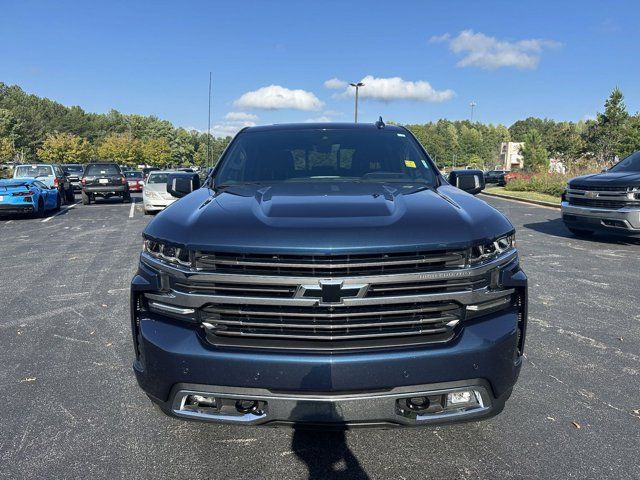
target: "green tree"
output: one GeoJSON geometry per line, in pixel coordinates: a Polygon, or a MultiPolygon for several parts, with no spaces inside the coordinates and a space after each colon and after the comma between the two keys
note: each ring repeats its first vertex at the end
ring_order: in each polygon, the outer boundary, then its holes
{"type": "Polygon", "coordinates": [[[8,137],[2,136],[0,139],[0,163],[8,161],[12,159],[15,155],[16,151],[13,142],[13,140],[8,137]]]}
{"type": "Polygon", "coordinates": [[[91,146],[87,140],[76,135],[68,133],[57,133],[53,134],[48,134],[42,145],[37,151],[38,157],[43,160],[54,163],[85,163],[91,158],[92,152],[91,146]]]}
{"type": "Polygon", "coordinates": [[[97,155],[102,160],[110,160],[122,164],[130,166],[136,166],[143,162],[143,155],[141,142],[134,138],[130,138],[129,134],[119,133],[112,133],[103,140],[97,147],[97,155]]]}
{"type": "Polygon", "coordinates": [[[548,171],[549,167],[549,157],[547,149],[543,145],[540,133],[536,130],[531,130],[524,138],[524,145],[521,151],[523,158],[523,169],[526,171],[539,173],[548,171]]]}
{"type": "Polygon", "coordinates": [[[616,87],[605,102],[605,106],[604,113],[598,113],[596,121],[589,124],[585,138],[587,145],[587,150],[594,155],[596,159],[602,166],[610,164],[614,162],[616,157],[620,157],[625,151],[625,133],[629,118],[624,101],[623,93],[616,87]]]}
{"type": "Polygon", "coordinates": [[[142,142],[141,149],[144,163],[159,167],[165,167],[169,166],[172,160],[171,148],[166,138],[152,138],[142,142]]]}
{"type": "Polygon", "coordinates": [[[170,142],[172,161],[176,166],[185,166],[193,164],[193,157],[195,150],[191,135],[185,130],[180,128],[175,131],[174,137],[170,142]]]}

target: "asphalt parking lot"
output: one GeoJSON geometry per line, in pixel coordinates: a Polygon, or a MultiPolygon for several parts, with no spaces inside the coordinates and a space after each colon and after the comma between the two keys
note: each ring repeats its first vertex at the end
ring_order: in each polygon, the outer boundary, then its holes
{"type": "Polygon", "coordinates": [[[516,226],[522,261],[530,280],[530,314],[526,358],[520,380],[503,414],[485,422],[416,429],[362,430],[343,432],[295,432],[289,429],[234,427],[177,421],[160,414],[137,386],[131,369],[132,355],[128,310],[128,284],[134,272],[141,245],[141,232],[151,217],[144,216],[139,195],[133,204],[111,202],[88,205],[76,204],[44,219],[0,218],[1,265],[0,274],[0,466],[0,478],[280,478],[581,478],[640,478],[640,302],[640,241],[618,241],[600,237],[584,240],[573,237],[563,227],[557,210],[483,197],[507,215],[516,226]]]}

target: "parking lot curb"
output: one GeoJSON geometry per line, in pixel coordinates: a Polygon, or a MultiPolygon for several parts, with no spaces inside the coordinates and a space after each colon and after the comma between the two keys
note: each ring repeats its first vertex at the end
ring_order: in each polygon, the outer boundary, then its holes
{"type": "Polygon", "coordinates": [[[524,199],[519,197],[515,197],[506,195],[493,193],[481,192],[482,195],[499,198],[511,200],[519,202],[537,205],[559,209],[561,208],[560,204],[557,204],[550,202],[536,200],[524,199]]]}

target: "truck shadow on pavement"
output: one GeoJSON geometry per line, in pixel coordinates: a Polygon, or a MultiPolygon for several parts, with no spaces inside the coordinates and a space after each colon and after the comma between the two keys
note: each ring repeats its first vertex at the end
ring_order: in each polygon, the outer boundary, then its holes
{"type": "MultiPolygon", "coordinates": [[[[321,406],[314,402],[298,402],[290,415],[295,420],[291,448],[297,458],[304,462],[308,470],[309,480],[332,479],[368,479],[369,477],[362,468],[360,463],[347,444],[345,430],[340,428],[331,430],[322,429],[310,430],[307,422],[312,421],[318,422],[318,420],[335,424],[340,424],[344,419],[343,415],[332,402],[323,402],[321,406]]],[[[304,377],[301,382],[301,390],[310,391],[326,383],[331,374],[331,370],[328,365],[313,367],[304,377]]]]}
{"type": "Polygon", "coordinates": [[[346,442],[345,431],[321,431],[305,430],[296,428],[293,435],[291,447],[297,458],[304,462],[307,467],[309,475],[308,480],[333,479],[368,479],[369,477],[362,468],[358,460],[350,449],[346,442]]]}
{"type": "Polygon", "coordinates": [[[542,222],[524,224],[523,227],[544,234],[562,238],[573,239],[577,239],[588,242],[601,243],[609,243],[619,245],[640,245],[640,238],[628,238],[619,236],[609,235],[605,233],[598,233],[588,236],[579,236],[575,235],[568,230],[561,219],[553,219],[542,222]]]}

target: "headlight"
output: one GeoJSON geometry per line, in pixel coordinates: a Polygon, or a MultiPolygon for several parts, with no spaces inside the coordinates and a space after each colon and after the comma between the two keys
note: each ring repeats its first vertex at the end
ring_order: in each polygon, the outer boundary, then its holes
{"type": "Polygon", "coordinates": [[[470,254],[470,264],[476,264],[491,260],[510,250],[515,249],[516,243],[514,234],[511,235],[503,236],[491,242],[481,245],[472,248],[470,254]]]}
{"type": "Polygon", "coordinates": [[[145,238],[143,246],[143,251],[156,258],[164,260],[171,263],[175,263],[189,267],[192,265],[189,250],[171,245],[166,244],[145,238]]]}

